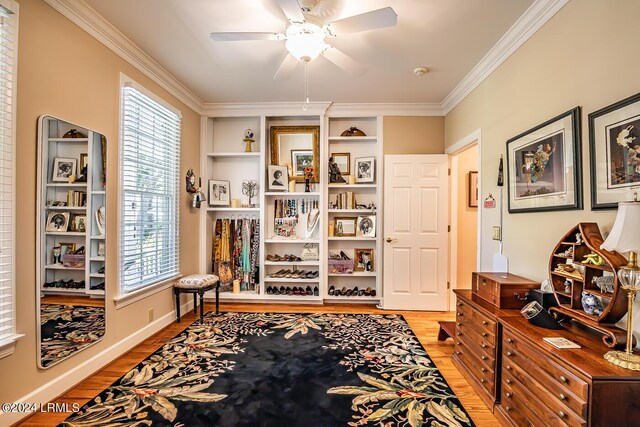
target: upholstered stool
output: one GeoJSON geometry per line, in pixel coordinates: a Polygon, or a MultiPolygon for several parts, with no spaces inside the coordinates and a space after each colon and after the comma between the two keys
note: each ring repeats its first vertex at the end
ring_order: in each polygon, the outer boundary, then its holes
{"type": "Polygon", "coordinates": [[[190,275],[180,279],[178,281],[174,286],[174,293],[176,301],[177,323],[180,323],[180,293],[190,293],[194,294],[194,314],[197,314],[197,298],[199,295],[200,301],[200,318],[203,319],[204,313],[204,293],[209,290],[215,288],[216,294],[216,310],[215,314],[219,315],[219,280],[218,276],[211,274],[202,274],[198,275],[190,275]]]}

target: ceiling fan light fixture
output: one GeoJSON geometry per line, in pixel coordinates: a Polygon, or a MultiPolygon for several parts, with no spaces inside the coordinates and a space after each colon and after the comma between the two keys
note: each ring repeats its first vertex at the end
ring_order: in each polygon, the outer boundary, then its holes
{"type": "Polygon", "coordinates": [[[289,26],[286,31],[287,40],[285,45],[290,54],[300,61],[304,62],[308,62],[316,58],[329,47],[324,41],[325,34],[322,28],[316,24],[307,22],[308,23],[294,23],[289,26]]]}

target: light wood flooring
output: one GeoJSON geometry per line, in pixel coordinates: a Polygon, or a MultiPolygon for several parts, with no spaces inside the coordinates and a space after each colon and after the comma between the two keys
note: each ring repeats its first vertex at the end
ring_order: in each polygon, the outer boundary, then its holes
{"type": "MultiPolygon", "coordinates": [[[[454,320],[454,312],[446,313],[396,311],[404,316],[414,332],[449,384],[477,426],[481,427],[501,425],[487,408],[451,362],[453,344],[451,338],[444,342],[437,342],[438,320],[454,320]]],[[[183,317],[180,324],[174,323],[143,342],[95,374],[83,381],[56,400],[55,403],[78,403],[82,405],[94,397],[120,377],[159,348],[169,339],[175,336],[197,318],[192,311],[183,317]]],[[[269,304],[241,304],[221,303],[221,310],[231,312],[300,312],[355,313],[393,313],[389,311],[378,310],[372,306],[358,304],[354,305],[338,304],[320,306],[269,304]]],[[[70,414],[58,413],[37,413],[23,422],[20,426],[55,426],[70,414]]],[[[214,309],[213,304],[206,304],[205,308],[208,312],[214,309]]]]}

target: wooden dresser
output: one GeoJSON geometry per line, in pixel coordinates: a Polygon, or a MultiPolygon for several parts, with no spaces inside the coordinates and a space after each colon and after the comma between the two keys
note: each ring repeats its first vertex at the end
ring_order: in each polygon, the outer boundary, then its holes
{"type": "Polygon", "coordinates": [[[565,330],[551,330],[533,326],[525,318],[505,316],[497,319],[502,328],[500,375],[500,397],[494,413],[503,424],[509,426],[585,426],[616,427],[640,425],[640,372],[623,369],[606,362],[602,357],[609,349],[602,343],[602,336],[576,323],[568,324],[565,330]],[[581,345],[581,349],[558,349],[544,341],[542,337],[564,337],[581,345]]]}
{"type": "Polygon", "coordinates": [[[456,316],[456,329],[453,337],[455,346],[453,356],[453,363],[459,370],[482,399],[491,411],[499,396],[500,372],[500,353],[497,348],[501,340],[501,334],[498,322],[498,316],[521,316],[518,310],[509,310],[499,309],[469,290],[453,290],[457,297],[456,316]]]}

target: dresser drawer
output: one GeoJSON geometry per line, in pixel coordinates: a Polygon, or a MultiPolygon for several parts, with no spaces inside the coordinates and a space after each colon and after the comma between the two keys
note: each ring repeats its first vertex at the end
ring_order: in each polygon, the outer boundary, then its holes
{"type": "Polygon", "coordinates": [[[473,329],[486,340],[492,344],[496,344],[497,327],[497,323],[477,310],[465,304],[463,304],[457,308],[457,323],[459,323],[473,329]]]}
{"type": "Polygon", "coordinates": [[[495,345],[485,340],[475,331],[469,328],[465,324],[456,329],[456,334],[455,339],[460,340],[470,347],[479,358],[486,363],[492,366],[496,359],[496,354],[495,345]]]}
{"type": "Polygon", "coordinates": [[[489,279],[482,276],[477,276],[476,283],[476,291],[478,296],[483,299],[497,306],[498,306],[498,300],[500,295],[498,285],[495,281],[489,279]]]}
{"type": "Polygon", "coordinates": [[[543,387],[536,379],[514,364],[504,361],[503,365],[502,378],[506,381],[516,382],[512,389],[521,388],[527,392],[527,396],[531,395],[533,397],[532,401],[536,402],[540,405],[544,405],[551,412],[557,415],[569,425],[586,425],[587,407],[586,402],[579,400],[572,394],[557,393],[557,390],[550,390],[543,387]],[[564,399],[558,396],[561,395],[564,399]]]}
{"type": "Polygon", "coordinates": [[[532,400],[532,396],[528,396],[526,392],[521,391],[512,380],[507,381],[503,377],[501,391],[501,401],[500,405],[503,410],[509,417],[513,419],[513,413],[519,418],[525,420],[525,422],[520,421],[516,426],[525,425],[529,425],[537,427],[548,427],[549,425],[558,426],[565,426],[563,422],[550,424],[532,408],[540,404],[532,400]]]}
{"type": "Polygon", "coordinates": [[[469,373],[474,378],[480,383],[487,394],[493,398],[495,394],[495,378],[494,369],[488,367],[479,361],[474,354],[473,350],[460,341],[456,341],[454,352],[455,357],[463,364],[469,373]]]}
{"type": "Polygon", "coordinates": [[[561,392],[566,395],[574,394],[582,401],[588,401],[589,386],[588,383],[558,364],[552,362],[544,355],[537,351],[509,332],[505,330],[503,340],[502,356],[504,365],[507,361],[518,365],[523,371],[527,372],[546,388],[559,396],[561,392]]]}

